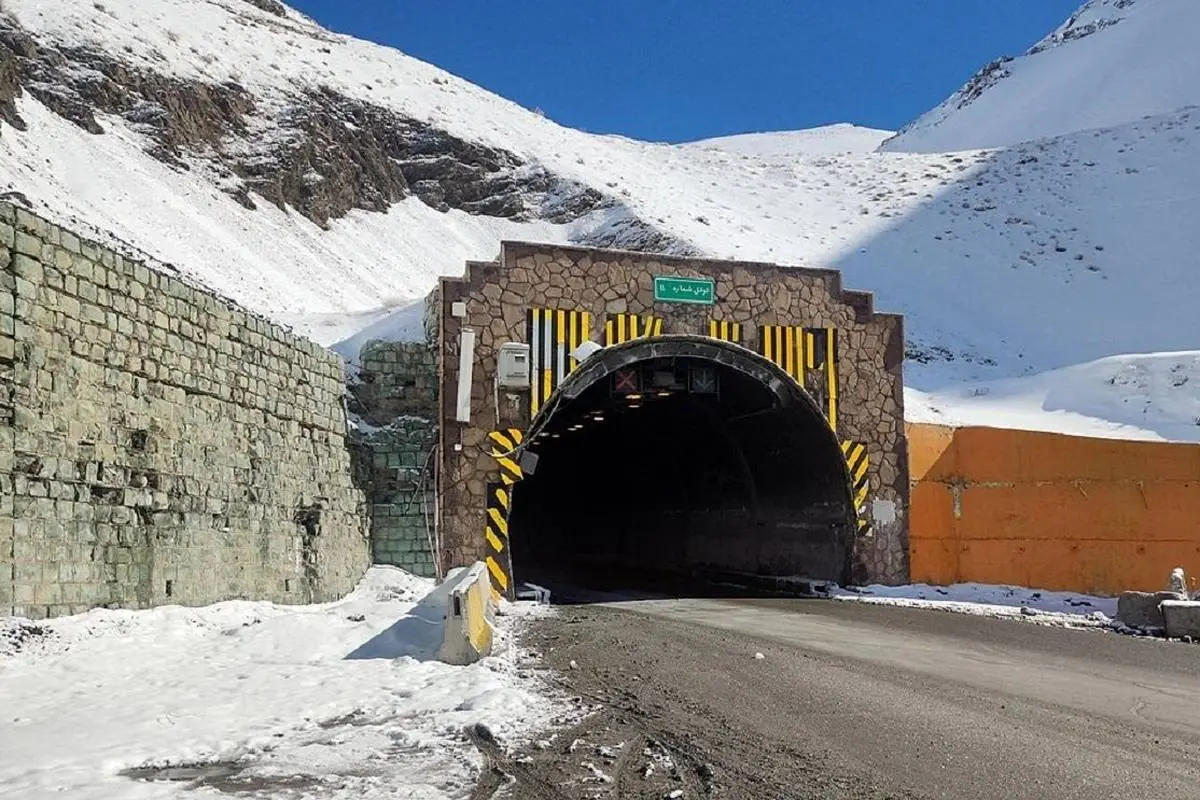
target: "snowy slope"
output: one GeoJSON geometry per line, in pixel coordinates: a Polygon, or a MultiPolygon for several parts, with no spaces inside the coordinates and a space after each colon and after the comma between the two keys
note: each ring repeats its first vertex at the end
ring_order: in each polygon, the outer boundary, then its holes
{"type": "Polygon", "coordinates": [[[878,147],[895,132],[841,123],[801,131],[748,133],[700,140],[683,145],[685,149],[698,148],[721,150],[730,153],[754,156],[769,156],[773,157],[827,155],[870,152],[878,147]]]}
{"type": "MultiPolygon", "coordinates": [[[[461,274],[464,260],[494,258],[500,238],[563,242],[618,241],[631,223],[646,223],[671,238],[668,246],[707,255],[841,268],[848,286],[875,291],[877,309],[905,312],[911,355],[906,370],[911,414],[967,413],[972,385],[1061,370],[1107,357],[1195,350],[1200,344],[1200,295],[1191,254],[1200,251],[1200,114],[1187,110],[1001,151],[914,154],[870,151],[885,133],[845,125],[785,134],[752,134],[673,146],[573,131],[393,50],[324,31],[294,12],[275,17],[242,0],[107,0],[103,5],[57,0],[5,0],[5,6],[38,41],[66,48],[98,47],[148,71],[214,83],[235,80],[257,100],[254,138],[271,139],[266,115],[317,84],[408,115],[468,141],[513,152],[527,164],[599,192],[612,202],[565,223],[436,210],[413,196],[392,205],[386,214],[353,210],[322,228],[295,211],[260,202],[252,212],[233,201],[201,152],[192,153],[187,171],[147,156],[145,134],[125,118],[102,114],[103,136],[85,132],[26,94],[16,104],[29,129],[0,131],[0,188],[23,191],[39,210],[78,226],[108,231],[256,310],[291,324],[350,357],[368,336],[418,333],[413,305],[441,274],[461,274]]],[[[1040,407],[1026,391],[1020,415],[987,405],[990,422],[1123,435],[1200,437],[1177,398],[1193,389],[1164,384],[1133,432],[1126,416],[1096,418],[1126,398],[1085,380],[1065,408],[1040,407]]],[[[227,149],[248,146],[233,136],[227,149]]]]}
{"type": "Polygon", "coordinates": [[[985,382],[929,393],[911,388],[906,396],[906,415],[909,421],[954,426],[994,426],[999,419],[1008,427],[1111,438],[1178,441],[1200,441],[1200,351],[1118,356],[1023,378],[985,382]]]}
{"type": "Polygon", "coordinates": [[[1200,104],[1200,4],[1192,0],[1089,0],[1076,14],[1022,57],[990,64],[957,93],[901,131],[900,135],[884,144],[886,151],[937,152],[1004,146],[1088,129],[1114,126],[1200,104]]]}
{"type": "Polygon", "coordinates": [[[455,667],[430,659],[441,629],[429,611],[432,583],[389,567],[373,567],[347,599],[323,605],[282,607],[265,602],[232,601],[199,608],[168,606],[142,611],[98,610],[48,621],[0,619],[0,697],[4,697],[4,720],[0,727],[0,796],[25,800],[60,798],[111,800],[204,796],[319,797],[335,800],[405,797],[427,800],[468,796],[482,767],[482,757],[462,735],[463,728],[482,722],[505,744],[517,743],[562,718],[559,707],[518,664],[520,653],[507,642],[512,617],[502,618],[503,652],[468,667],[455,667]]]}

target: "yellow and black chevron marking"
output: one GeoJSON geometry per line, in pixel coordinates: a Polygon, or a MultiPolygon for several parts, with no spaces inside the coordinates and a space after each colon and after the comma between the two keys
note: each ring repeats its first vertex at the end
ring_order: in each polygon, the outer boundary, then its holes
{"type": "Polygon", "coordinates": [[[648,336],[658,336],[662,334],[663,324],[662,318],[649,315],[642,317],[629,313],[609,314],[605,324],[605,346],[609,346],[648,336]]]}
{"type": "Polygon", "coordinates": [[[496,602],[502,596],[511,600],[515,597],[512,575],[512,564],[508,531],[508,520],[511,503],[511,488],[499,482],[490,482],[487,486],[485,536],[487,545],[485,561],[490,577],[492,601],[496,602]]]}
{"type": "Polygon", "coordinates": [[[829,425],[836,431],[838,427],[839,377],[839,344],[838,329],[831,327],[805,329],[806,363],[809,369],[821,369],[824,374],[824,408],[829,425]]]}
{"type": "Polygon", "coordinates": [[[533,308],[527,311],[527,338],[530,348],[530,417],[535,416],[565,377],[578,366],[578,362],[569,355],[590,336],[591,312],[557,309],[533,308]]]}
{"type": "Polygon", "coordinates": [[[804,328],[799,326],[761,325],[759,329],[759,352],[794,378],[798,383],[818,395],[818,400],[832,428],[837,431],[838,411],[838,332],[836,328],[804,328]],[[825,378],[814,392],[806,375],[818,370],[825,378]]]}
{"type": "Polygon", "coordinates": [[[762,325],[759,329],[759,353],[777,365],[803,386],[805,381],[803,354],[804,350],[804,329],[798,326],[762,325]]]}
{"type": "Polygon", "coordinates": [[[506,486],[510,486],[523,479],[523,471],[512,454],[513,449],[520,445],[523,439],[523,433],[518,429],[511,428],[489,432],[490,454],[495,457],[499,463],[502,481],[506,486]]]}
{"type": "Polygon", "coordinates": [[[737,344],[742,344],[742,326],[740,323],[725,321],[709,320],[709,337],[737,344]]]}
{"type": "Polygon", "coordinates": [[[843,439],[841,446],[850,473],[854,506],[856,511],[858,532],[862,534],[870,524],[866,514],[866,505],[869,495],[869,479],[868,475],[869,461],[866,444],[843,439]]]}

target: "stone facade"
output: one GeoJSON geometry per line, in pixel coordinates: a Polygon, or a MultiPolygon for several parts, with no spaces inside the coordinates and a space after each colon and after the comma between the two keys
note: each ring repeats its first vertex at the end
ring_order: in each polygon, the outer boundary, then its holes
{"type": "Polygon", "coordinates": [[[425,343],[373,341],[366,344],[360,353],[361,366],[351,384],[355,412],[364,423],[357,436],[365,478],[363,482],[371,508],[371,535],[374,563],[396,566],[424,577],[436,577],[432,542],[434,534],[434,494],[432,455],[436,442],[436,363],[434,351],[425,343]]]}
{"type": "Polygon", "coordinates": [[[462,279],[444,279],[434,297],[440,317],[439,374],[441,386],[440,527],[444,565],[466,564],[483,554],[485,482],[497,479],[497,463],[488,453],[487,436],[490,429],[529,427],[528,394],[495,390],[497,348],[505,342],[525,342],[527,310],[532,307],[583,310],[592,314],[591,338],[599,343],[606,313],[652,314],[663,319],[663,333],[706,334],[711,319],[742,323],[745,331],[743,346],[758,351],[757,325],[796,325],[837,328],[839,340],[839,392],[838,437],[866,444],[869,460],[869,499],[865,508],[870,524],[855,543],[855,579],[899,583],[908,577],[907,497],[908,482],[902,384],[903,328],[901,316],[874,312],[870,294],[843,290],[837,271],[753,263],[664,257],[649,254],[504,242],[498,262],[470,262],[462,279]],[[716,286],[713,306],[654,302],[654,276],[710,277],[716,286]],[[459,335],[465,325],[476,332],[470,423],[455,423],[459,335]],[[452,313],[458,302],[465,303],[465,318],[452,313]]]}
{"type": "Polygon", "coordinates": [[[0,203],[0,363],[5,391],[0,396],[0,612],[37,617],[77,612],[95,606],[144,607],[167,603],[202,604],[234,597],[293,603],[331,600],[351,590],[369,563],[364,496],[351,482],[341,360],[319,347],[150,265],[125,258],[19,208],[0,203]]]}

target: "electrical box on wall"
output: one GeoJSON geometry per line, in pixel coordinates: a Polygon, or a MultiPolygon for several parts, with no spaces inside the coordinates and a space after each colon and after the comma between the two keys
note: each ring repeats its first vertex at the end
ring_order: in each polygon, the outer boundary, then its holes
{"type": "Polygon", "coordinates": [[[501,345],[498,351],[497,362],[497,379],[499,386],[508,389],[528,389],[530,382],[530,356],[529,345],[524,343],[510,342],[501,345]]]}

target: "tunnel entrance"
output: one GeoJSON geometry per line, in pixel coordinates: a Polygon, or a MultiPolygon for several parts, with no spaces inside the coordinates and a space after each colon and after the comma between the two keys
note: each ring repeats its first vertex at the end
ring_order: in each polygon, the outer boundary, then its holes
{"type": "Polygon", "coordinates": [[[666,336],[609,347],[585,361],[562,385],[531,426],[525,446],[537,456],[536,469],[515,487],[509,526],[515,579],[522,581],[582,580],[596,589],[683,578],[703,580],[733,575],[794,576],[845,583],[848,576],[855,520],[847,471],[838,441],[813,399],[779,367],[738,345],[694,336],[666,336]]]}

